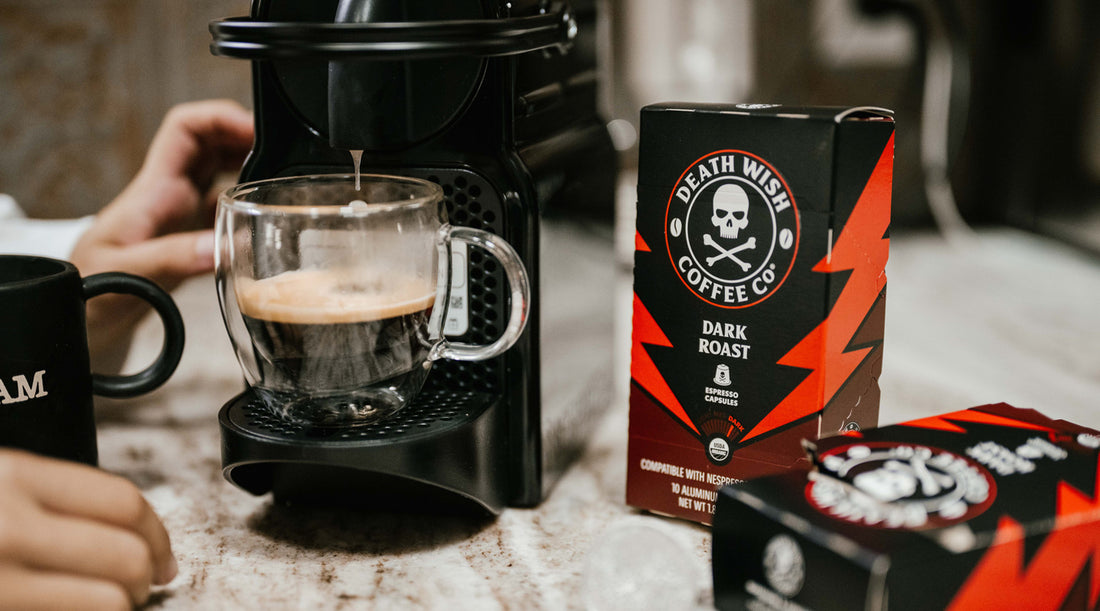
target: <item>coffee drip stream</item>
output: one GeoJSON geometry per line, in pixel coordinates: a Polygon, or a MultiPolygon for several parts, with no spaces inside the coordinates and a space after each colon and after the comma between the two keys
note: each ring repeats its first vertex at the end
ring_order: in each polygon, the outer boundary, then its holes
{"type": "Polygon", "coordinates": [[[355,191],[361,191],[361,165],[363,150],[353,150],[349,151],[352,158],[355,176],[355,191]]]}

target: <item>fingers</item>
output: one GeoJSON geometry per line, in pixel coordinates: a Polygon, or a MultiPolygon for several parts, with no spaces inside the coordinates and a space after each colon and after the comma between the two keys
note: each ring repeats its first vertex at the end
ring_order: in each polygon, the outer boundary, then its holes
{"type": "Polygon", "coordinates": [[[251,147],[253,136],[252,113],[231,100],[207,100],[178,105],[168,112],[150,146],[143,172],[189,175],[199,183],[208,182],[218,172],[238,169],[251,147]]]}
{"type": "MultiPolygon", "coordinates": [[[[177,569],[167,531],[138,489],[125,479],[88,466],[11,451],[0,451],[0,488],[10,495],[15,491],[22,492],[40,511],[21,513],[23,523],[18,529],[11,520],[0,523],[0,552],[10,558],[13,554],[35,566],[50,569],[68,569],[85,575],[104,576],[108,572],[127,585],[131,594],[138,597],[146,595],[149,582],[166,583],[174,577],[177,569]]],[[[8,513],[21,511],[17,505],[5,507],[8,513]]]]}
{"type": "Polygon", "coordinates": [[[214,267],[214,230],[205,230],[175,233],[118,248],[114,254],[115,268],[127,271],[150,279],[169,290],[175,288],[182,280],[201,273],[212,271],[214,267]]]}
{"type": "Polygon", "coordinates": [[[112,582],[74,575],[25,569],[7,566],[0,568],[0,608],[30,611],[62,609],[77,611],[82,610],[130,610],[134,604],[125,589],[120,585],[112,582]]]}
{"type": "Polygon", "coordinates": [[[120,245],[102,243],[98,245],[93,257],[85,253],[74,252],[74,262],[84,275],[101,271],[119,270],[148,278],[167,290],[172,290],[187,278],[212,271],[214,267],[214,232],[210,228],[200,230],[174,233],[133,243],[120,245]]]}
{"type": "Polygon", "coordinates": [[[125,590],[128,599],[139,605],[147,600],[152,582],[163,583],[163,575],[155,575],[150,548],[143,539],[132,531],[81,518],[74,518],[47,513],[37,513],[23,520],[19,532],[7,532],[0,544],[8,555],[19,557],[24,567],[45,572],[80,576],[118,584],[125,590]]]}
{"type": "Polygon", "coordinates": [[[57,515],[41,518],[48,534],[38,540],[44,544],[44,550],[69,549],[71,557],[52,565],[41,558],[37,564],[46,568],[67,568],[89,575],[120,575],[130,584],[144,582],[146,589],[150,580],[159,584],[166,583],[174,577],[176,568],[167,531],[139,491],[128,480],[89,468],[83,472],[62,469],[43,474],[27,487],[42,506],[57,515]],[[93,558],[95,565],[88,565],[82,557],[93,558]]]}

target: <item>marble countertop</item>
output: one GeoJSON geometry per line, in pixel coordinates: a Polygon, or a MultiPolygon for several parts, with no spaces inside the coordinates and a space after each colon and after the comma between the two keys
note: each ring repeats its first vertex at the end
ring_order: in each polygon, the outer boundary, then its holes
{"type": "MultiPolygon", "coordinates": [[[[222,478],[217,409],[241,389],[241,376],[220,320],[212,277],[187,282],[174,293],[185,319],[188,337],[182,363],[170,381],[150,395],[128,400],[97,400],[100,465],[139,484],[168,527],[181,571],[172,584],[155,590],[148,609],[417,608],[474,609],[697,609],[711,606],[709,529],[698,525],[639,512],[624,505],[628,376],[626,359],[620,359],[615,399],[584,453],[538,508],[506,510],[495,519],[396,514],[286,506],[246,494],[222,478]]],[[[950,245],[937,235],[894,235],[891,248],[880,422],[884,424],[999,401],[1100,428],[1100,314],[1100,261],[1040,238],[1008,229],[982,232],[973,241],[950,245]]],[[[159,321],[154,316],[142,322],[127,368],[136,368],[153,359],[160,343],[159,321]]],[[[630,271],[621,269],[617,345],[626,355],[629,335],[630,271]]]]}

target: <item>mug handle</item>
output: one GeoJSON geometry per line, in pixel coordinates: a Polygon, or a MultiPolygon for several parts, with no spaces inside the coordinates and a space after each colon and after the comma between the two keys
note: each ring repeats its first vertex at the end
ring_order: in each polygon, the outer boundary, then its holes
{"type": "Polygon", "coordinates": [[[178,366],[183,350],[185,337],[183,320],[176,305],[168,293],[146,278],[121,272],[107,272],[89,276],[83,279],[83,288],[85,300],[107,293],[118,293],[136,296],[151,304],[160,317],[164,327],[165,340],[160,354],[150,366],[135,374],[127,376],[112,376],[93,374],[92,379],[93,393],[107,397],[131,397],[154,390],[166,381],[178,366]]]}
{"type": "MultiPolygon", "coordinates": [[[[501,237],[483,230],[458,226],[445,226],[444,231],[450,240],[457,240],[482,248],[499,261],[504,269],[511,293],[511,306],[507,324],[501,336],[491,344],[481,345],[448,341],[441,333],[439,343],[434,347],[430,356],[430,360],[445,359],[464,361],[484,360],[499,355],[511,347],[517,340],[525,327],[529,313],[531,295],[529,278],[521,260],[511,245],[501,237]]],[[[448,257],[451,251],[444,249],[448,257]]]]}

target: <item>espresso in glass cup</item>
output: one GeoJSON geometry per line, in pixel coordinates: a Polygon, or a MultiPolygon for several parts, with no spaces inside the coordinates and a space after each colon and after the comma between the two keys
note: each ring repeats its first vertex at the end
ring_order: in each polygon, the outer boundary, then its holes
{"type": "Polygon", "coordinates": [[[350,426],[372,423],[392,415],[410,403],[420,391],[435,359],[480,360],[495,357],[513,345],[525,327],[530,297],[529,280],[520,258],[504,239],[483,230],[447,225],[442,189],[429,181],[395,176],[362,175],[357,189],[355,176],[323,175],[272,179],[238,185],[221,194],[217,219],[216,282],[224,321],[248,384],[272,412],[293,423],[317,426],[350,426]],[[501,337],[488,346],[449,342],[442,333],[451,275],[451,242],[455,239],[482,248],[499,260],[511,289],[509,320],[501,337]]]}

